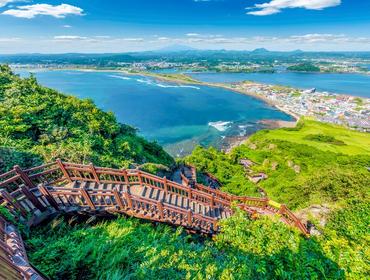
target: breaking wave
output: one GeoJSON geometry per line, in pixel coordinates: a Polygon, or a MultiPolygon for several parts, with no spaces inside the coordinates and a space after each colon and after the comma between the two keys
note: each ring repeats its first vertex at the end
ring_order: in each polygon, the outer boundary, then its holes
{"type": "Polygon", "coordinates": [[[233,122],[227,121],[219,121],[215,122],[209,122],[208,125],[213,127],[219,131],[223,132],[223,131],[227,130],[230,126],[230,124],[233,122]]]}
{"type": "Polygon", "coordinates": [[[131,80],[131,78],[123,76],[113,75],[109,75],[109,77],[116,78],[124,80],[131,80]]]}
{"type": "Polygon", "coordinates": [[[159,83],[155,83],[154,81],[150,80],[140,79],[136,79],[137,82],[144,83],[148,85],[151,85],[163,88],[191,88],[199,90],[200,88],[195,86],[187,85],[171,85],[159,83]]]}

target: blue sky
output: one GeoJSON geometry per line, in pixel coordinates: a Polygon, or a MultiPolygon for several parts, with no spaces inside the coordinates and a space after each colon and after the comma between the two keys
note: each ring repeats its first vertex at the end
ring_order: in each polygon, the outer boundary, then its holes
{"type": "Polygon", "coordinates": [[[56,0],[52,1],[40,0],[0,0],[0,53],[16,53],[33,52],[52,53],[75,52],[120,52],[158,49],[173,44],[186,45],[201,49],[227,49],[248,50],[263,47],[273,50],[290,50],[294,49],[313,50],[355,50],[370,51],[370,0],[129,0],[56,0]]]}

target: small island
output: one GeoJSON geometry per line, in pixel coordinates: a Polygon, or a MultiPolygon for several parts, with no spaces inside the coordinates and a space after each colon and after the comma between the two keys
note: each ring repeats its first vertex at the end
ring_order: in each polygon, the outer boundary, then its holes
{"type": "Polygon", "coordinates": [[[320,72],[320,68],[317,66],[311,63],[301,63],[287,67],[288,72],[289,71],[298,72],[320,72]]]}

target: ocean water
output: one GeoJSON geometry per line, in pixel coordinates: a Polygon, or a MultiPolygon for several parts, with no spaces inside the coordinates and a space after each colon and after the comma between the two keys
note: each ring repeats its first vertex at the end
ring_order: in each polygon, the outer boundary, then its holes
{"type": "Polygon", "coordinates": [[[320,91],[325,91],[333,93],[345,94],[370,98],[370,75],[362,74],[347,74],[325,73],[304,73],[282,72],[276,73],[187,73],[196,79],[207,82],[236,82],[246,80],[269,84],[282,85],[295,87],[303,89],[314,88],[320,91]]]}
{"type": "MultiPolygon", "coordinates": [[[[168,151],[175,156],[187,154],[197,145],[221,147],[230,139],[234,137],[249,134],[263,127],[258,121],[267,119],[280,120],[291,120],[290,116],[257,99],[220,88],[190,85],[182,85],[158,81],[146,77],[126,75],[120,73],[106,72],[58,70],[59,71],[34,71],[35,76],[41,84],[81,98],[91,98],[101,109],[114,112],[118,120],[138,128],[140,134],[149,139],[158,141],[168,151]]],[[[22,76],[30,75],[28,70],[16,71],[22,76]]]]}

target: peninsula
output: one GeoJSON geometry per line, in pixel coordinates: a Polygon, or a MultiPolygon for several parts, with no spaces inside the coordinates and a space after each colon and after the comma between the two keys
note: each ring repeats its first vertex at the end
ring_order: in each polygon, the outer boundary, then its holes
{"type": "Polygon", "coordinates": [[[303,90],[291,87],[283,86],[270,85],[248,81],[229,83],[217,83],[203,82],[195,79],[185,74],[165,74],[149,72],[129,72],[125,71],[122,73],[140,75],[151,77],[161,81],[184,84],[191,84],[215,87],[219,87],[258,98],[262,100],[297,119],[304,117],[309,117],[322,122],[342,125],[354,129],[361,131],[370,132],[370,127],[369,115],[370,109],[370,99],[348,95],[338,94],[326,92],[319,92],[315,89],[303,90]]]}

